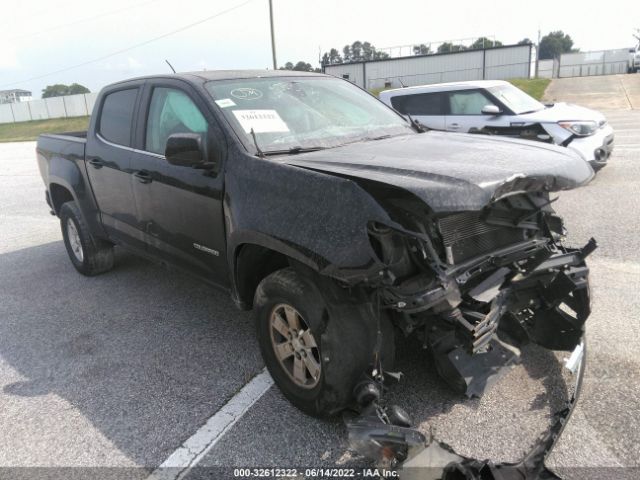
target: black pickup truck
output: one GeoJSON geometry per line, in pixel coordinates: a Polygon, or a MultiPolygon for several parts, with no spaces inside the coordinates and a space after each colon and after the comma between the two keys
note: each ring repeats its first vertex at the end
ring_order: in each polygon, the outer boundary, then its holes
{"type": "Polygon", "coordinates": [[[314,415],[328,415],[377,395],[372,385],[393,369],[394,335],[419,335],[441,374],[453,388],[468,395],[480,395],[493,372],[518,358],[518,342],[531,341],[550,349],[571,351],[580,343],[589,310],[588,270],[584,259],[595,246],[594,241],[579,249],[563,245],[564,225],[551,207],[551,192],[578,187],[591,180],[593,172],[582,159],[563,148],[515,140],[425,131],[350,82],[327,75],[280,71],[219,71],[140,78],[109,85],[99,95],[88,132],[39,136],[36,154],[52,213],[60,217],[63,239],[73,266],[83,275],[97,275],[113,268],[115,245],[187,271],[226,290],[240,309],[254,309],[260,347],[267,367],[280,389],[296,406],[314,415]]]}

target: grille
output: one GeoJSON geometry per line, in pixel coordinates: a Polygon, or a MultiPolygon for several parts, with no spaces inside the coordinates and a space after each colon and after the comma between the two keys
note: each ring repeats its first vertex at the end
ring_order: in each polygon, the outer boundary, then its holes
{"type": "Polygon", "coordinates": [[[483,253],[516,243],[524,240],[523,230],[519,228],[489,224],[481,220],[480,215],[476,212],[466,212],[464,213],[456,214],[440,219],[438,225],[449,262],[458,263],[483,253]]]}

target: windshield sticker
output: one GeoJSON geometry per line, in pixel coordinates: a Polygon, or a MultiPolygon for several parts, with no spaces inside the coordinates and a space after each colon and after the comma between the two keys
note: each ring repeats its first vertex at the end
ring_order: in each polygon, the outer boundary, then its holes
{"type": "Polygon", "coordinates": [[[214,102],[221,108],[225,108],[229,107],[236,106],[236,103],[232,100],[228,98],[217,100],[214,102]]]}
{"type": "Polygon", "coordinates": [[[254,100],[262,98],[263,94],[260,90],[254,88],[246,87],[241,87],[243,88],[238,88],[231,91],[230,94],[235,98],[242,100],[254,100]]]}
{"type": "Polygon", "coordinates": [[[250,133],[252,129],[256,133],[281,132],[289,132],[289,129],[286,124],[279,115],[276,110],[234,110],[233,113],[246,133],[250,133]]]}

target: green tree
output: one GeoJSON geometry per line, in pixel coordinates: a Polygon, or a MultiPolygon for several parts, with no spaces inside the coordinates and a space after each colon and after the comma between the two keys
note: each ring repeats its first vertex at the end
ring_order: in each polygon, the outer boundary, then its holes
{"type": "Polygon", "coordinates": [[[86,87],[80,84],[76,83],[72,83],[69,87],[69,94],[73,95],[74,94],[79,94],[90,93],[90,90],[86,87]]]}
{"type": "Polygon", "coordinates": [[[421,45],[414,45],[413,48],[413,54],[416,55],[426,55],[432,53],[430,48],[431,47],[424,44],[419,44],[421,45]]]}
{"type": "Polygon", "coordinates": [[[284,66],[279,68],[279,70],[305,71],[310,72],[318,72],[322,71],[318,68],[315,68],[310,64],[303,61],[298,61],[295,65],[291,62],[286,62],[284,66]]]}
{"type": "Polygon", "coordinates": [[[349,45],[345,45],[343,48],[343,56],[344,62],[348,62],[352,61],[351,46],[349,45]]]}
{"type": "Polygon", "coordinates": [[[577,49],[573,49],[573,41],[570,36],[561,31],[554,31],[546,35],[540,40],[539,53],[539,59],[551,59],[559,57],[563,53],[578,51],[577,49]]]}
{"type": "Polygon", "coordinates": [[[354,61],[359,61],[363,60],[362,51],[363,44],[360,41],[356,41],[352,43],[351,48],[351,60],[354,61]]]}
{"type": "Polygon", "coordinates": [[[70,95],[84,93],[90,93],[90,90],[82,85],[75,83],[69,85],[59,84],[49,85],[42,90],[42,98],[48,98],[53,97],[70,95]]]}
{"type": "Polygon", "coordinates": [[[486,37],[481,37],[471,44],[470,49],[478,49],[498,47],[504,45],[499,41],[494,41],[486,37]]]}
{"type": "Polygon", "coordinates": [[[517,45],[528,45],[534,43],[528,38],[526,37],[518,42],[517,41],[517,45]]]}
{"type": "Polygon", "coordinates": [[[373,57],[373,59],[377,59],[375,60],[381,59],[385,59],[390,58],[390,55],[388,53],[381,51],[375,50],[373,57]]]}
{"type": "Polygon", "coordinates": [[[336,48],[331,48],[330,51],[323,54],[321,63],[324,65],[331,64],[338,64],[343,63],[342,57],[336,48]]]}
{"type": "Polygon", "coordinates": [[[453,44],[449,42],[445,42],[440,45],[437,50],[437,53],[446,53],[462,51],[467,50],[467,47],[463,45],[457,44],[453,44]]]}
{"type": "Polygon", "coordinates": [[[294,71],[313,71],[313,67],[310,64],[303,61],[300,61],[296,63],[296,64],[293,68],[294,71]]]}
{"type": "Polygon", "coordinates": [[[325,52],[322,56],[321,62],[323,65],[330,64],[355,62],[389,58],[389,53],[378,51],[374,45],[369,42],[354,41],[351,45],[345,45],[342,49],[342,57],[337,49],[333,48],[328,52],[325,52]]]}
{"type": "Polygon", "coordinates": [[[42,91],[42,98],[47,98],[68,95],[69,86],[62,84],[55,84],[53,85],[49,85],[45,87],[42,91]]]}

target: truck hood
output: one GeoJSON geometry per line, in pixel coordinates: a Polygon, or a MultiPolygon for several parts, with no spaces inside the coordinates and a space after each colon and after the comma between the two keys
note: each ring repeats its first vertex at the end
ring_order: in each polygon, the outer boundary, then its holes
{"type": "Polygon", "coordinates": [[[552,123],[556,123],[560,121],[593,121],[600,122],[605,120],[604,115],[597,111],[576,105],[565,103],[555,103],[554,105],[538,111],[527,114],[520,115],[521,118],[531,122],[552,123]]]}
{"type": "Polygon", "coordinates": [[[583,159],[568,149],[545,144],[511,139],[430,131],[423,134],[400,136],[387,139],[355,143],[335,148],[286,157],[280,160],[289,165],[344,177],[360,183],[363,187],[372,182],[402,189],[420,198],[435,212],[449,212],[481,209],[494,199],[515,191],[556,191],[574,188],[587,183],[593,176],[593,170],[583,159]]]}

